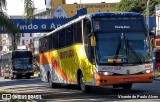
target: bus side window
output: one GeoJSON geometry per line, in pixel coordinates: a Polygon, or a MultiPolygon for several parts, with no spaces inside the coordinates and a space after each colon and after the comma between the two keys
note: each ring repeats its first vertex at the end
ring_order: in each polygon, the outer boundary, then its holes
{"type": "Polygon", "coordinates": [[[59,35],[59,48],[65,47],[66,44],[64,43],[66,42],[65,39],[65,32],[66,34],[65,29],[61,29],[63,30],[60,30],[59,35]]]}
{"type": "Polygon", "coordinates": [[[74,29],[73,33],[74,31],[74,43],[82,43],[82,25],[81,21],[76,23],[72,26],[74,26],[73,31],[74,29]]]}
{"type": "Polygon", "coordinates": [[[47,46],[48,44],[48,48],[50,51],[53,47],[52,46],[52,40],[53,42],[52,37],[51,35],[49,36],[48,37],[48,42],[47,46]]]}
{"type": "Polygon", "coordinates": [[[73,43],[73,25],[71,25],[68,30],[68,28],[65,28],[66,30],[65,29],[66,33],[66,46],[72,45],[73,43]]]}
{"type": "Polygon", "coordinates": [[[91,61],[91,53],[92,55],[91,50],[90,37],[89,35],[91,34],[91,25],[89,20],[85,19],[84,18],[83,24],[83,28],[84,40],[85,46],[86,54],[89,60],[91,61]]]}
{"type": "Polygon", "coordinates": [[[57,32],[53,35],[52,36],[52,41],[53,49],[57,49],[58,47],[58,36],[57,32]]]}

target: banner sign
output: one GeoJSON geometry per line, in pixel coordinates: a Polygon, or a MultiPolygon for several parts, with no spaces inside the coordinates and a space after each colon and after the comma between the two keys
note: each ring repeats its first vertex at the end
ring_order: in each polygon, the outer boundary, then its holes
{"type": "MultiPolygon", "coordinates": [[[[25,20],[27,19],[11,19],[12,22],[20,29],[20,33],[38,33],[45,32],[49,32],[62,25],[74,19],[80,17],[78,16],[85,15],[87,13],[87,9],[85,8],[78,10],[76,15],[70,18],[61,18],[45,19],[33,19],[30,21],[25,20]]],[[[0,30],[0,33],[5,33],[5,31],[4,30],[0,30]]]]}

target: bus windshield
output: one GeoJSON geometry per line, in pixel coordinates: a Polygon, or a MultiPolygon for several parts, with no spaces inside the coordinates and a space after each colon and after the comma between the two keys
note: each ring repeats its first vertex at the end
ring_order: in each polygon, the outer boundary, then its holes
{"type": "Polygon", "coordinates": [[[148,41],[145,32],[127,32],[125,33],[99,33],[95,36],[97,36],[97,51],[99,58],[100,63],[112,63],[114,62],[110,60],[119,59],[118,63],[136,63],[149,61],[150,58],[149,53],[150,50],[148,41]]]}
{"type": "Polygon", "coordinates": [[[143,18],[139,17],[108,17],[104,18],[97,18],[93,19],[93,23],[94,25],[93,27],[95,32],[115,32],[126,31],[124,32],[129,31],[146,31],[146,26],[144,24],[143,18]]]}
{"type": "Polygon", "coordinates": [[[30,58],[15,58],[13,61],[14,68],[17,69],[31,69],[32,67],[32,62],[30,58]]]}

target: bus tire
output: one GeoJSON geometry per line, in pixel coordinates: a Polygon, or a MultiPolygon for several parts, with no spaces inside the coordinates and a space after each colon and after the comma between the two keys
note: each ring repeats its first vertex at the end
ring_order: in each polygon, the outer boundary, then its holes
{"type": "Polygon", "coordinates": [[[128,84],[123,84],[122,86],[123,90],[130,90],[132,87],[132,83],[126,83],[128,84]]]}
{"type": "Polygon", "coordinates": [[[90,90],[91,86],[89,86],[85,85],[85,82],[83,74],[81,73],[79,78],[81,78],[79,80],[80,88],[82,92],[82,93],[86,93],[90,92],[90,90]]]}

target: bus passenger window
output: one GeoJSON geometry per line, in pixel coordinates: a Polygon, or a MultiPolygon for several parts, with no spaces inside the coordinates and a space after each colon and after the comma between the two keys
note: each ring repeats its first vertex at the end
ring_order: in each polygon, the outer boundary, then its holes
{"type": "Polygon", "coordinates": [[[65,31],[66,31],[66,46],[72,45],[73,43],[73,25],[72,25],[68,28],[70,28],[69,32],[67,28],[65,31]]]}
{"type": "Polygon", "coordinates": [[[81,21],[74,24],[74,43],[82,43],[82,26],[81,21]]]}
{"type": "Polygon", "coordinates": [[[52,40],[53,49],[57,49],[58,47],[58,34],[57,33],[54,35],[52,35],[52,39],[53,41],[52,40]]]}
{"type": "Polygon", "coordinates": [[[60,31],[59,34],[59,48],[65,47],[65,29],[64,29],[60,31]]]}
{"type": "Polygon", "coordinates": [[[49,36],[48,37],[48,50],[50,50],[54,47],[52,47],[52,40],[53,42],[52,37],[51,35],[49,36]]]}

